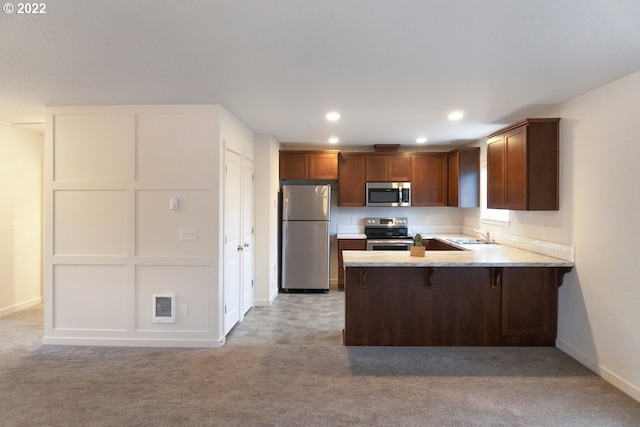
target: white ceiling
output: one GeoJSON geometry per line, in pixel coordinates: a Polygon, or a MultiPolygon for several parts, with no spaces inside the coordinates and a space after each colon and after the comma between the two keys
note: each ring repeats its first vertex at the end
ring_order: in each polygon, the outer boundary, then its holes
{"type": "Polygon", "coordinates": [[[142,0],[118,1],[91,0],[48,0],[45,15],[0,14],[0,121],[12,123],[43,122],[45,105],[182,104],[221,104],[257,133],[270,133],[283,143],[316,143],[325,145],[329,135],[339,136],[342,145],[370,145],[376,143],[414,144],[416,136],[427,136],[430,144],[454,143],[481,137],[509,123],[538,114],[559,103],[640,69],[640,1],[634,0],[238,0],[142,0]],[[455,108],[467,112],[461,122],[449,122],[446,115],[455,108]],[[328,123],[323,117],[328,110],[339,110],[343,118],[337,123],[328,123]]]}

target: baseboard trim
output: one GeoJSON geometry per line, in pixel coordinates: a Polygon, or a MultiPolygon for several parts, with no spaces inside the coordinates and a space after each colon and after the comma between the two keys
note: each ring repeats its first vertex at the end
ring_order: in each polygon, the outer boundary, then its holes
{"type": "Polygon", "coordinates": [[[278,290],[277,289],[270,295],[269,299],[255,299],[254,301],[254,305],[257,306],[268,307],[272,305],[276,298],[278,294],[278,290]]]}
{"type": "Polygon", "coordinates": [[[640,402],[640,387],[634,385],[624,379],[612,371],[601,365],[597,362],[574,347],[558,338],[556,341],[556,347],[564,352],[597,374],[605,380],[634,399],[640,402]]]}
{"type": "Polygon", "coordinates": [[[42,302],[42,297],[38,297],[16,304],[12,306],[0,309],[0,317],[1,317],[23,310],[39,304],[42,302]]]}
{"type": "Polygon", "coordinates": [[[101,338],[71,337],[49,337],[46,336],[42,338],[42,345],[62,345],[85,346],[139,347],[157,347],[180,348],[220,348],[224,343],[224,341],[191,339],[156,339],[134,338],[101,338]]]}

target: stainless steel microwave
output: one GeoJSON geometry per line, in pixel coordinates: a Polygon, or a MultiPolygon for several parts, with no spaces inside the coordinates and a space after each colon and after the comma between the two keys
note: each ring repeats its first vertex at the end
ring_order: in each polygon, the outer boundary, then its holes
{"type": "Polygon", "coordinates": [[[408,182],[366,182],[366,206],[371,207],[406,207],[411,206],[411,184],[408,182]]]}

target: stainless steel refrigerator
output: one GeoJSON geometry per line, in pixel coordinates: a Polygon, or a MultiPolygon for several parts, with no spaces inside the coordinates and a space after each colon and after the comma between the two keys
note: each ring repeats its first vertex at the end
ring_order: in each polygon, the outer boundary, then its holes
{"type": "Polygon", "coordinates": [[[283,185],[282,192],[282,270],[281,289],[286,290],[329,290],[329,243],[330,203],[331,189],[330,185],[283,185]]]}

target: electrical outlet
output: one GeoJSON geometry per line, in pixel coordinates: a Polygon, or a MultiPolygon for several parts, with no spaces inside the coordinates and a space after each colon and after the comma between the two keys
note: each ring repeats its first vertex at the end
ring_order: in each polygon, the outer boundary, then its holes
{"type": "Polygon", "coordinates": [[[180,228],[179,231],[179,239],[182,240],[197,240],[197,229],[195,228],[180,228]]]}
{"type": "Polygon", "coordinates": [[[180,316],[183,317],[188,317],[189,313],[189,307],[187,304],[184,304],[180,305],[180,316]]]}

